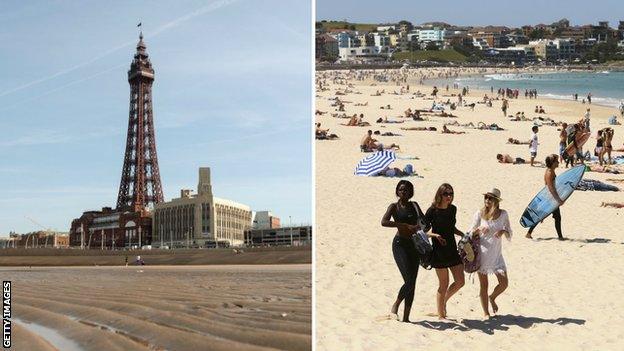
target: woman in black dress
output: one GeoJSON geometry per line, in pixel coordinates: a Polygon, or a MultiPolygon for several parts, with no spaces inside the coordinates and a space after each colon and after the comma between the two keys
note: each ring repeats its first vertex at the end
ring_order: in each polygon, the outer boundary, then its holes
{"type": "Polygon", "coordinates": [[[456,293],[465,284],[463,264],[458,252],[454,235],[463,236],[463,233],[455,227],[457,209],[452,203],[454,196],[454,191],[450,184],[444,183],[438,189],[435,195],[434,201],[425,214],[426,220],[432,227],[432,233],[442,236],[445,240],[446,244],[442,246],[439,242],[433,241],[433,248],[432,267],[434,267],[439,281],[439,285],[436,298],[438,315],[440,319],[446,318],[446,304],[450,297],[456,293]],[[449,287],[449,275],[448,270],[450,270],[453,276],[454,281],[449,287]]]}
{"type": "MultiPolygon", "coordinates": [[[[410,201],[414,193],[413,184],[405,180],[400,180],[394,192],[398,198],[398,202],[390,204],[381,221],[381,225],[385,227],[396,227],[398,231],[392,242],[392,250],[394,258],[404,280],[404,283],[400,289],[396,300],[391,308],[391,312],[394,317],[398,319],[398,310],[399,306],[404,299],[405,302],[404,307],[403,322],[409,322],[409,315],[414,297],[414,293],[419,264],[419,260],[417,252],[410,238],[412,234],[421,229],[426,231],[430,228],[422,228],[424,221],[423,215],[417,203],[410,201]]],[[[433,233],[428,235],[437,239],[442,242],[445,240],[439,235],[433,233]]]]}

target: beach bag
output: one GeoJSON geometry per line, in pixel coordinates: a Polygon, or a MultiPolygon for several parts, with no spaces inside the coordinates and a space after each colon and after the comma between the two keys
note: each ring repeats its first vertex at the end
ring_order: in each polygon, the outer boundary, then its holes
{"type": "Polygon", "coordinates": [[[424,268],[428,270],[432,268],[431,264],[432,262],[433,248],[430,242],[428,236],[424,233],[430,229],[430,225],[426,223],[424,214],[416,202],[411,202],[417,213],[417,224],[422,228],[416,233],[412,234],[411,240],[417,252],[419,257],[420,265],[424,268]]]}
{"type": "Polygon", "coordinates": [[[461,258],[464,265],[464,271],[467,273],[472,273],[480,269],[480,240],[479,236],[473,237],[472,233],[468,231],[460,240],[457,245],[459,254],[461,258]]]}
{"type": "Polygon", "coordinates": [[[411,164],[407,164],[402,171],[408,175],[412,175],[413,173],[413,166],[411,164]]]}
{"type": "Polygon", "coordinates": [[[433,248],[427,236],[424,231],[420,230],[416,233],[412,234],[411,239],[414,246],[418,254],[420,263],[421,266],[426,269],[431,269],[432,258],[433,252],[433,248]]]}

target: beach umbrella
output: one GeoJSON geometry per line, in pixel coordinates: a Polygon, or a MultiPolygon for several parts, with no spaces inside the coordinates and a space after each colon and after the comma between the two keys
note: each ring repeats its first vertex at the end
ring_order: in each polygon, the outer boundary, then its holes
{"type": "Polygon", "coordinates": [[[396,156],[394,152],[389,150],[385,150],[381,151],[378,151],[375,153],[366,157],[359,162],[355,170],[355,175],[364,176],[373,176],[377,174],[389,166],[392,162],[396,160],[396,156]]]}

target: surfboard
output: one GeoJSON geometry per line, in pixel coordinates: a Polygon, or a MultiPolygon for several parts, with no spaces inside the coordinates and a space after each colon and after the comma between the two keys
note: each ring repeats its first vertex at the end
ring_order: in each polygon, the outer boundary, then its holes
{"type": "MultiPolygon", "coordinates": [[[[520,223],[524,228],[529,228],[543,220],[558,208],[559,204],[554,198],[547,187],[545,186],[531,201],[521,216],[520,223]]],[[[557,193],[561,199],[565,201],[572,193],[582,178],[585,171],[585,165],[580,165],[572,168],[559,175],[555,179],[555,186],[557,193]]]]}
{"type": "MultiPolygon", "coordinates": [[[[577,134],[575,138],[578,148],[582,148],[583,145],[589,140],[591,133],[587,132],[583,133],[577,134]]],[[[566,147],[565,151],[568,156],[572,156],[576,155],[577,149],[574,145],[574,143],[569,143],[566,147]]]]}

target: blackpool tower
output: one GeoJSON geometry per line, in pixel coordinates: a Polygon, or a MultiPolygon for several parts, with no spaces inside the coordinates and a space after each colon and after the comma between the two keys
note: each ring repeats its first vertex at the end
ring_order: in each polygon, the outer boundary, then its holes
{"type": "Polygon", "coordinates": [[[130,86],[130,100],[129,117],[124,161],[116,206],[118,211],[140,211],[164,201],[159,171],[154,130],[152,102],[152,84],[154,80],[154,70],[147,54],[142,32],[128,74],[128,79],[130,86]]]}
{"type": "Polygon", "coordinates": [[[87,249],[93,248],[110,249],[140,247],[151,244],[152,234],[152,209],[154,204],[164,202],[157,158],[152,105],[152,84],[154,80],[154,70],[148,56],[141,32],[128,75],[128,80],[130,87],[130,105],[125,154],[116,207],[102,207],[102,211],[85,211],[80,217],[73,220],[70,229],[70,245],[87,249]]]}

